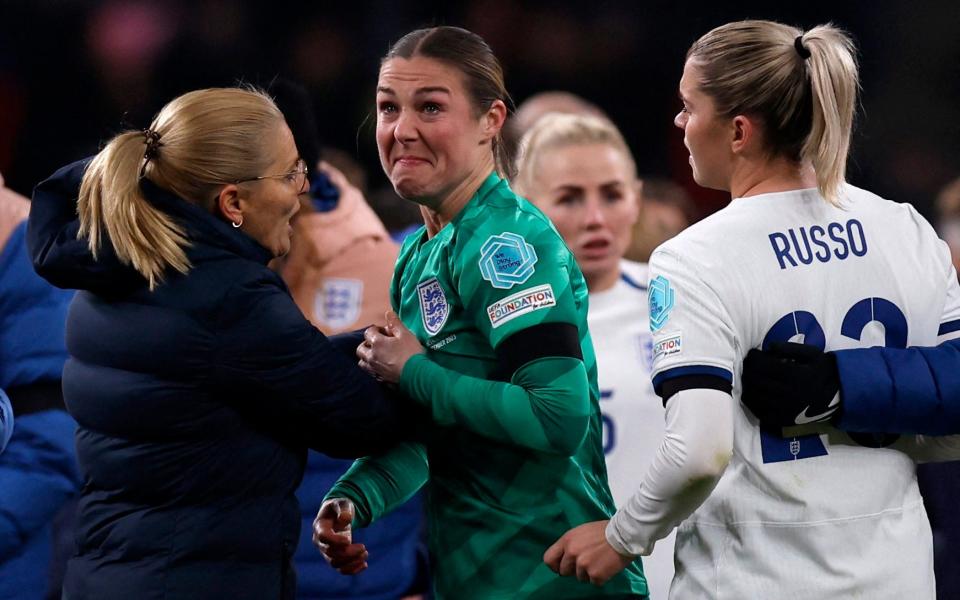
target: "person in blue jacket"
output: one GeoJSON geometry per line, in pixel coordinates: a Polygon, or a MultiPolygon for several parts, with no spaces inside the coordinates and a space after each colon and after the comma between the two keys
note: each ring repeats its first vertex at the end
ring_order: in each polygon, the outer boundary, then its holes
{"type": "Polygon", "coordinates": [[[34,273],[25,242],[29,201],[4,186],[0,177],[0,389],[0,449],[7,446],[0,458],[0,598],[15,598],[19,600],[41,600],[49,595],[59,598],[59,575],[63,561],[54,561],[61,540],[66,539],[66,532],[54,526],[59,515],[66,515],[67,522],[81,483],[74,445],[75,422],[65,411],[61,390],[61,374],[67,354],[63,341],[67,307],[74,293],[54,288],[34,273]]]}
{"type": "Polygon", "coordinates": [[[226,88],[191,91],[168,102],[146,130],[118,134],[93,159],[65,166],[35,189],[27,242],[37,272],[56,286],[79,289],[68,315],[63,391],[67,407],[79,424],[76,442],[84,482],[77,515],[77,549],[67,566],[63,595],[71,600],[156,599],[293,599],[296,587],[293,560],[301,522],[295,492],[302,475],[308,447],[339,457],[365,456],[393,443],[403,431],[404,408],[358,367],[350,355],[356,346],[327,339],[302,316],[279,276],[266,263],[290,249],[290,221],[306,188],[306,169],[282,114],[268,96],[255,90],[226,88]]]}
{"type": "MultiPolygon", "coordinates": [[[[789,343],[776,344],[764,351],[752,349],[744,360],[742,401],[764,423],[776,427],[797,426],[797,415],[821,415],[816,419],[802,418],[801,422],[829,422],[840,430],[870,434],[906,434],[951,435],[960,433],[960,338],[946,339],[934,347],[887,348],[879,347],[822,352],[808,345],[789,343]]],[[[960,319],[940,325],[942,337],[960,332],[960,319]]]]}

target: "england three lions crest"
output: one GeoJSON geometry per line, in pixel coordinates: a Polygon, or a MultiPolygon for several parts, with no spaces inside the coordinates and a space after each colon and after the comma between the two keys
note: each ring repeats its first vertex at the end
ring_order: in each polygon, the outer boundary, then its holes
{"type": "Polygon", "coordinates": [[[342,329],[353,325],[359,318],[363,302],[363,281],[355,279],[337,278],[325,278],[321,290],[315,298],[314,311],[317,318],[320,323],[332,329],[342,329]]]}
{"type": "Polygon", "coordinates": [[[432,336],[436,335],[442,328],[446,322],[449,315],[449,305],[439,281],[434,277],[418,284],[417,289],[422,320],[426,332],[432,336]]]}

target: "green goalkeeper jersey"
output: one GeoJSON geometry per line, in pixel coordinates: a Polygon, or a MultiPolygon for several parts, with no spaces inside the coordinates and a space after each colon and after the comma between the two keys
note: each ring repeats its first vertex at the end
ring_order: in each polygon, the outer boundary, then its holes
{"type": "Polygon", "coordinates": [[[421,442],[405,443],[382,455],[358,460],[327,495],[352,499],[357,507],[356,526],[362,526],[392,509],[429,481],[427,498],[432,568],[436,597],[452,599],[629,597],[648,594],[639,559],[601,588],[552,573],[541,560],[546,549],[572,526],[611,517],[615,509],[608,487],[602,445],[596,362],[587,326],[587,285],[570,252],[548,219],[528,202],[516,196],[499,176],[492,173],[459,214],[430,239],[424,229],[407,238],[399,256],[391,290],[394,309],[427,350],[407,361],[400,380],[401,389],[431,414],[421,442]]]}

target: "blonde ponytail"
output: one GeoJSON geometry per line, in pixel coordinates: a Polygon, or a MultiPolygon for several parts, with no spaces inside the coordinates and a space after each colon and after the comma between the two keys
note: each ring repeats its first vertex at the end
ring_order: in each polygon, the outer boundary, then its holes
{"type": "Polygon", "coordinates": [[[693,44],[686,55],[700,67],[702,78],[699,86],[714,102],[718,114],[727,118],[741,113],[759,117],[764,126],[764,140],[771,154],[784,156],[796,162],[809,161],[816,172],[819,191],[827,201],[838,205],[849,150],[855,103],[859,84],[854,44],[843,31],[830,24],[819,26],[805,33],[796,28],[770,21],[747,20],[723,25],[707,33],[693,44]]]}
{"type": "Polygon", "coordinates": [[[159,144],[151,152],[151,160],[145,160],[147,132],[129,131],[114,137],[89,164],[82,180],[78,205],[81,237],[87,236],[91,252],[96,256],[106,234],[118,258],[138,271],[153,289],[162,281],[168,268],[185,274],[191,266],[185,250],[190,245],[183,226],[147,201],[140,187],[140,179],[144,178],[173,194],[212,213],[215,209],[213,199],[224,184],[260,175],[276,160],[278,151],[269,143],[280,131],[285,119],[270,97],[256,89],[213,88],[190,92],[176,98],[163,107],[150,126],[150,131],[159,135],[159,144]]]}
{"type": "Polygon", "coordinates": [[[818,187],[822,195],[833,203],[837,201],[841,187],[844,183],[859,82],[854,43],[846,34],[831,25],[821,25],[802,35],[801,42],[811,54],[808,60],[813,105],[811,129],[802,150],[802,157],[812,163],[817,176],[818,187]]]}
{"type": "Polygon", "coordinates": [[[79,234],[88,238],[89,248],[96,258],[105,231],[120,261],[131,265],[148,280],[151,290],[163,279],[164,270],[171,267],[184,274],[191,267],[184,249],[188,244],[183,229],[170,217],[150,204],[143,196],[139,183],[139,172],[144,159],[145,137],[142,132],[129,131],[118,135],[90,162],[83,176],[78,203],[80,227],[79,234]]]}

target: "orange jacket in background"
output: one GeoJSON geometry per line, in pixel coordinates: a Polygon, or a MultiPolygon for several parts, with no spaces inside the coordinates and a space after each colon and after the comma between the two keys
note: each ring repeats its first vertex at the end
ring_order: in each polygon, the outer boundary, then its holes
{"type": "Polygon", "coordinates": [[[399,248],[391,239],[382,223],[357,190],[345,189],[336,208],[328,212],[300,212],[294,223],[294,238],[290,253],[279,272],[286,282],[296,303],[311,322],[327,335],[354,330],[375,323],[384,323],[384,312],[390,309],[389,288],[399,248]]]}

